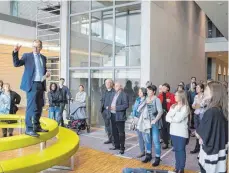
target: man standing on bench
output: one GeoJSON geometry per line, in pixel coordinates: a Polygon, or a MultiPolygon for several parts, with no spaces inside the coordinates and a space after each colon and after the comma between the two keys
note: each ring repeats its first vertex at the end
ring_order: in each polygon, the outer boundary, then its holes
{"type": "Polygon", "coordinates": [[[26,92],[27,100],[26,115],[25,119],[26,129],[25,134],[31,136],[35,137],[39,137],[39,134],[36,132],[48,132],[48,130],[45,130],[41,128],[40,121],[39,121],[41,116],[43,105],[44,107],[44,99],[43,95],[45,90],[46,90],[46,78],[50,77],[50,72],[47,72],[46,67],[46,57],[39,52],[42,50],[42,41],[38,40],[34,40],[33,45],[33,52],[29,53],[24,53],[21,59],[19,60],[18,56],[21,45],[20,46],[17,44],[14,49],[13,54],[13,63],[15,67],[19,67],[24,65],[24,73],[22,79],[20,88],[24,91],[26,92]]]}

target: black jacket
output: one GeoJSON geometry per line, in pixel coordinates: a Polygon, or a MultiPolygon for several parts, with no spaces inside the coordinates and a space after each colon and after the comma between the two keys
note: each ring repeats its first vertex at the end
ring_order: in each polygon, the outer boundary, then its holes
{"type": "Polygon", "coordinates": [[[18,112],[18,106],[17,108],[16,104],[20,104],[21,98],[21,96],[15,92],[14,91],[10,91],[10,96],[11,100],[10,109],[9,113],[12,114],[16,114],[17,110],[18,112]]]}
{"type": "Polygon", "coordinates": [[[112,88],[110,91],[106,90],[105,91],[102,95],[101,103],[100,112],[103,113],[106,108],[107,106],[108,108],[111,104],[113,97],[113,96],[115,92],[116,91],[112,88]]]}
{"type": "Polygon", "coordinates": [[[63,102],[63,99],[62,92],[58,90],[55,91],[50,91],[48,94],[49,103],[49,107],[53,107],[58,106],[58,107],[61,105],[59,104],[63,102]]]}

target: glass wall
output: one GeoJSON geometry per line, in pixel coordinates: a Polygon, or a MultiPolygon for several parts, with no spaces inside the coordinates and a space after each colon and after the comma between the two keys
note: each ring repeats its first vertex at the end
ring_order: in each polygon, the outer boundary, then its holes
{"type": "Polygon", "coordinates": [[[104,124],[100,111],[102,93],[105,87],[104,80],[109,78],[122,83],[124,91],[129,95],[130,102],[129,100],[130,107],[127,112],[128,116],[130,113],[134,102],[136,98],[140,81],[140,74],[141,54],[140,52],[141,46],[140,42],[141,38],[141,3],[137,1],[121,1],[123,2],[109,0],[107,1],[94,1],[71,1],[70,19],[70,29],[69,66],[69,78],[71,91],[76,94],[79,84],[83,84],[88,95],[87,106],[89,117],[89,124],[96,126],[100,126],[104,124]]]}

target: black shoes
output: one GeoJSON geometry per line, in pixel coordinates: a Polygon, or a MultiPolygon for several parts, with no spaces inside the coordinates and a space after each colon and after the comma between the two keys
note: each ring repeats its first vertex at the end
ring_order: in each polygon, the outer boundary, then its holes
{"type": "Polygon", "coordinates": [[[3,137],[7,137],[7,134],[3,134],[3,137]]]}
{"type": "Polygon", "coordinates": [[[145,153],[141,153],[135,157],[140,158],[141,158],[146,155],[145,153]]]}
{"type": "Polygon", "coordinates": [[[39,137],[40,135],[33,131],[26,131],[25,134],[33,137],[39,137]]]}
{"type": "Polygon", "coordinates": [[[124,149],[120,149],[120,152],[119,152],[121,155],[124,154],[124,149]]]}
{"type": "Polygon", "coordinates": [[[106,141],[105,140],[104,144],[111,144],[113,142],[110,140],[106,141]]]}
{"type": "Polygon", "coordinates": [[[120,150],[120,147],[111,147],[113,148],[109,148],[109,150],[120,150]]]}
{"type": "Polygon", "coordinates": [[[168,144],[164,144],[162,148],[162,149],[166,150],[164,149],[168,149],[168,144]]]}
{"type": "Polygon", "coordinates": [[[38,128],[33,131],[38,132],[49,132],[49,130],[47,130],[40,128],[38,128]]]}
{"type": "Polygon", "coordinates": [[[152,156],[150,152],[150,154],[148,153],[146,153],[146,156],[144,160],[141,161],[144,163],[146,163],[151,161],[152,160],[152,156]]]}
{"type": "Polygon", "coordinates": [[[200,146],[199,141],[200,140],[196,139],[196,143],[195,148],[193,151],[190,151],[191,154],[194,154],[199,153],[200,149],[200,146]]]}
{"type": "Polygon", "coordinates": [[[184,173],[184,170],[180,170],[174,169],[173,172],[178,173],[184,173]]]}
{"type": "Polygon", "coordinates": [[[156,157],[154,163],[151,165],[154,167],[159,166],[161,159],[160,161],[160,157],[156,157]]]}

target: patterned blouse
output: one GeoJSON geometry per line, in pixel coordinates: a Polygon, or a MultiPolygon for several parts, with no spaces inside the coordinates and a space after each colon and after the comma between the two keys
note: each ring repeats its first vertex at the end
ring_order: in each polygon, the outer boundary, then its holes
{"type": "Polygon", "coordinates": [[[3,93],[0,95],[0,114],[9,114],[10,109],[10,105],[11,101],[10,103],[11,100],[10,95],[3,93]]]}

